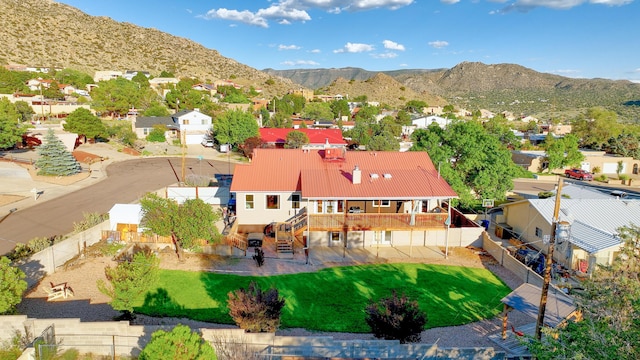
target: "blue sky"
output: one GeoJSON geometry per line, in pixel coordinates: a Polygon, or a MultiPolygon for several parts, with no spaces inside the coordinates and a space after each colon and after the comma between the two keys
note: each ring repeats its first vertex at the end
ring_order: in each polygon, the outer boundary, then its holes
{"type": "Polygon", "coordinates": [[[239,62],[260,70],[267,68],[281,69],[358,67],[374,71],[386,70],[450,68],[463,61],[478,61],[487,64],[514,63],[542,72],[577,78],[627,79],[640,82],[640,1],[628,0],[358,0],[251,0],[219,1],[113,0],[107,1],[57,0],[95,16],[107,16],[118,21],[156,29],[190,39],[239,62]]]}

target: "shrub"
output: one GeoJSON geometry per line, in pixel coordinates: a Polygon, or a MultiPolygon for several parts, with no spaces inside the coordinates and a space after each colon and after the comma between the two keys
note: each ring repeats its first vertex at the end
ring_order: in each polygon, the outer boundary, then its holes
{"type": "Polygon", "coordinates": [[[629,175],[625,174],[619,174],[618,177],[619,180],[625,181],[629,179],[629,175]]]}
{"type": "Polygon", "coordinates": [[[206,175],[187,174],[189,175],[186,175],[185,180],[186,185],[191,186],[205,187],[209,186],[210,182],[210,177],[206,175]]]}
{"type": "Polygon", "coordinates": [[[394,290],[391,297],[380,299],[377,303],[372,300],[365,310],[366,314],[366,321],[376,338],[382,338],[386,340],[398,340],[402,343],[413,342],[419,342],[421,338],[421,333],[427,321],[427,317],[426,313],[419,309],[417,301],[408,299],[404,294],[399,298],[394,290]]]}
{"type": "Polygon", "coordinates": [[[553,192],[549,191],[543,191],[538,193],[538,198],[541,199],[549,198],[555,195],[553,192]]]}
{"type": "Polygon", "coordinates": [[[285,304],[285,300],[279,297],[278,289],[272,288],[265,291],[261,290],[258,284],[252,281],[246,289],[242,288],[228,294],[228,306],[230,310],[230,315],[238,326],[248,332],[275,332],[278,328],[280,324],[281,311],[285,304]]]}
{"type": "Polygon", "coordinates": [[[596,181],[605,182],[609,181],[608,180],[608,177],[604,174],[602,174],[596,177],[595,178],[596,181]]]}
{"type": "Polygon", "coordinates": [[[166,127],[163,125],[154,125],[154,126],[150,133],[147,135],[146,140],[150,142],[165,142],[166,140],[165,135],[166,127]]]}
{"type": "Polygon", "coordinates": [[[595,174],[599,173],[601,172],[601,168],[598,166],[594,166],[592,169],[592,173],[595,174]]]}
{"type": "Polygon", "coordinates": [[[178,325],[171,331],[158,330],[151,334],[151,339],[139,355],[139,360],[176,359],[192,359],[213,360],[217,359],[215,351],[211,345],[206,341],[202,337],[199,333],[192,331],[187,325],[178,325]]]}
{"type": "Polygon", "coordinates": [[[78,223],[74,222],[73,226],[74,230],[74,233],[78,233],[89,229],[99,224],[108,219],[108,213],[102,214],[96,212],[92,213],[83,213],[84,220],[78,223]]]}

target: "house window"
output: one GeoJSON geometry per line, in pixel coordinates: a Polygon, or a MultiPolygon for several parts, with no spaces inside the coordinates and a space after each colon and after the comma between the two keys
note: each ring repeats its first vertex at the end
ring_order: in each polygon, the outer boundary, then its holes
{"type": "Polygon", "coordinates": [[[323,201],[321,200],[319,200],[315,203],[317,204],[317,208],[316,213],[321,214],[323,213],[323,201]]]}
{"type": "Polygon", "coordinates": [[[537,227],[535,229],[535,236],[542,239],[543,235],[542,229],[541,229],[537,227]]]}
{"type": "Polygon", "coordinates": [[[279,209],[280,207],[279,195],[266,195],[266,205],[267,209],[279,209]]]}
{"type": "Polygon", "coordinates": [[[254,209],[254,195],[252,194],[246,194],[245,197],[245,208],[248,209],[254,209]]]}
{"type": "Polygon", "coordinates": [[[189,125],[189,119],[184,119],[183,121],[183,125],[189,125]]]}
{"type": "Polygon", "coordinates": [[[343,213],[344,211],[344,202],[343,200],[339,200],[338,202],[337,200],[337,212],[339,213],[343,213]]]}
{"type": "Polygon", "coordinates": [[[374,200],[373,203],[373,207],[390,207],[390,201],[388,200],[374,200]]]}
{"type": "Polygon", "coordinates": [[[428,213],[429,211],[429,202],[426,200],[422,200],[421,203],[421,213],[428,213]]]}
{"type": "Polygon", "coordinates": [[[291,205],[293,209],[300,209],[300,195],[298,194],[292,194],[291,199],[291,205]]]}
{"type": "Polygon", "coordinates": [[[327,201],[326,204],[326,213],[330,214],[334,213],[334,202],[332,201],[327,201]]]}
{"type": "Polygon", "coordinates": [[[375,234],[375,240],[377,244],[391,244],[392,232],[390,231],[376,231],[375,234]]]}
{"type": "Polygon", "coordinates": [[[147,128],[143,128],[143,133],[146,137],[147,134],[148,136],[149,134],[151,130],[152,129],[147,128]]]}
{"type": "Polygon", "coordinates": [[[337,243],[341,242],[342,233],[340,232],[330,232],[330,239],[332,243],[337,243]]]}

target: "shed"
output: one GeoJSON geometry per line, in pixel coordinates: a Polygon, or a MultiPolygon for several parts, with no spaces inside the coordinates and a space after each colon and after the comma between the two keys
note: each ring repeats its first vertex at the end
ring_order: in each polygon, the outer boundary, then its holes
{"type": "MultiPolygon", "coordinates": [[[[520,286],[505,297],[501,301],[504,305],[502,334],[504,339],[506,337],[508,314],[511,310],[517,310],[537,319],[538,315],[542,292],[541,288],[531,284],[525,283],[520,286]]],[[[555,328],[571,318],[580,319],[580,314],[571,297],[554,288],[550,287],[548,292],[544,320],[544,325],[555,328]]]]}
{"type": "Polygon", "coordinates": [[[140,229],[140,224],[143,216],[142,209],[140,204],[115,204],[109,211],[110,230],[115,231],[125,231],[138,232],[140,229]]]}

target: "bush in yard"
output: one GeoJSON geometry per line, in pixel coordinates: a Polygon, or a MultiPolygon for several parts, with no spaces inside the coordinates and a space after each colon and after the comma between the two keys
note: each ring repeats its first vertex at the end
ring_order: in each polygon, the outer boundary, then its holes
{"type": "Polygon", "coordinates": [[[230,310],[230,315],[238,326],[248,332],[275,332],[278,328],[280,324],[281,311],[285,304],[285,300],[279,297],[278,289],[273,288],[263,291],[255,282],[251,282],[247,288],[242,288],[228,294],[228,306],[230,310]]]}
{"type": "Polygon", "coordinates": [[[216,354],[212,346],[202,338],[200,334],[191,330],[187,325],[178,325],[170,332],[162,330],[158,330],[152,333],[150,342],[144,348],[137,359],[144,360],[164,360],[183,359],[206,360],[213,360],[217,359],[216,354]]]}
{"type": "Polygon", "coordinates": [[[408,299],[404,294],[399,298],[394,290],[392,297],[383,298],[376,302],[372,300],[365,310],[366,314],[366,321],[376,338],[382,338],[386,340],[398,340],[402,343],[413,342],[419,342],[421,338],[421,333],[427,321],[427,315],[419,307],[417,301],[408,299]]]}

